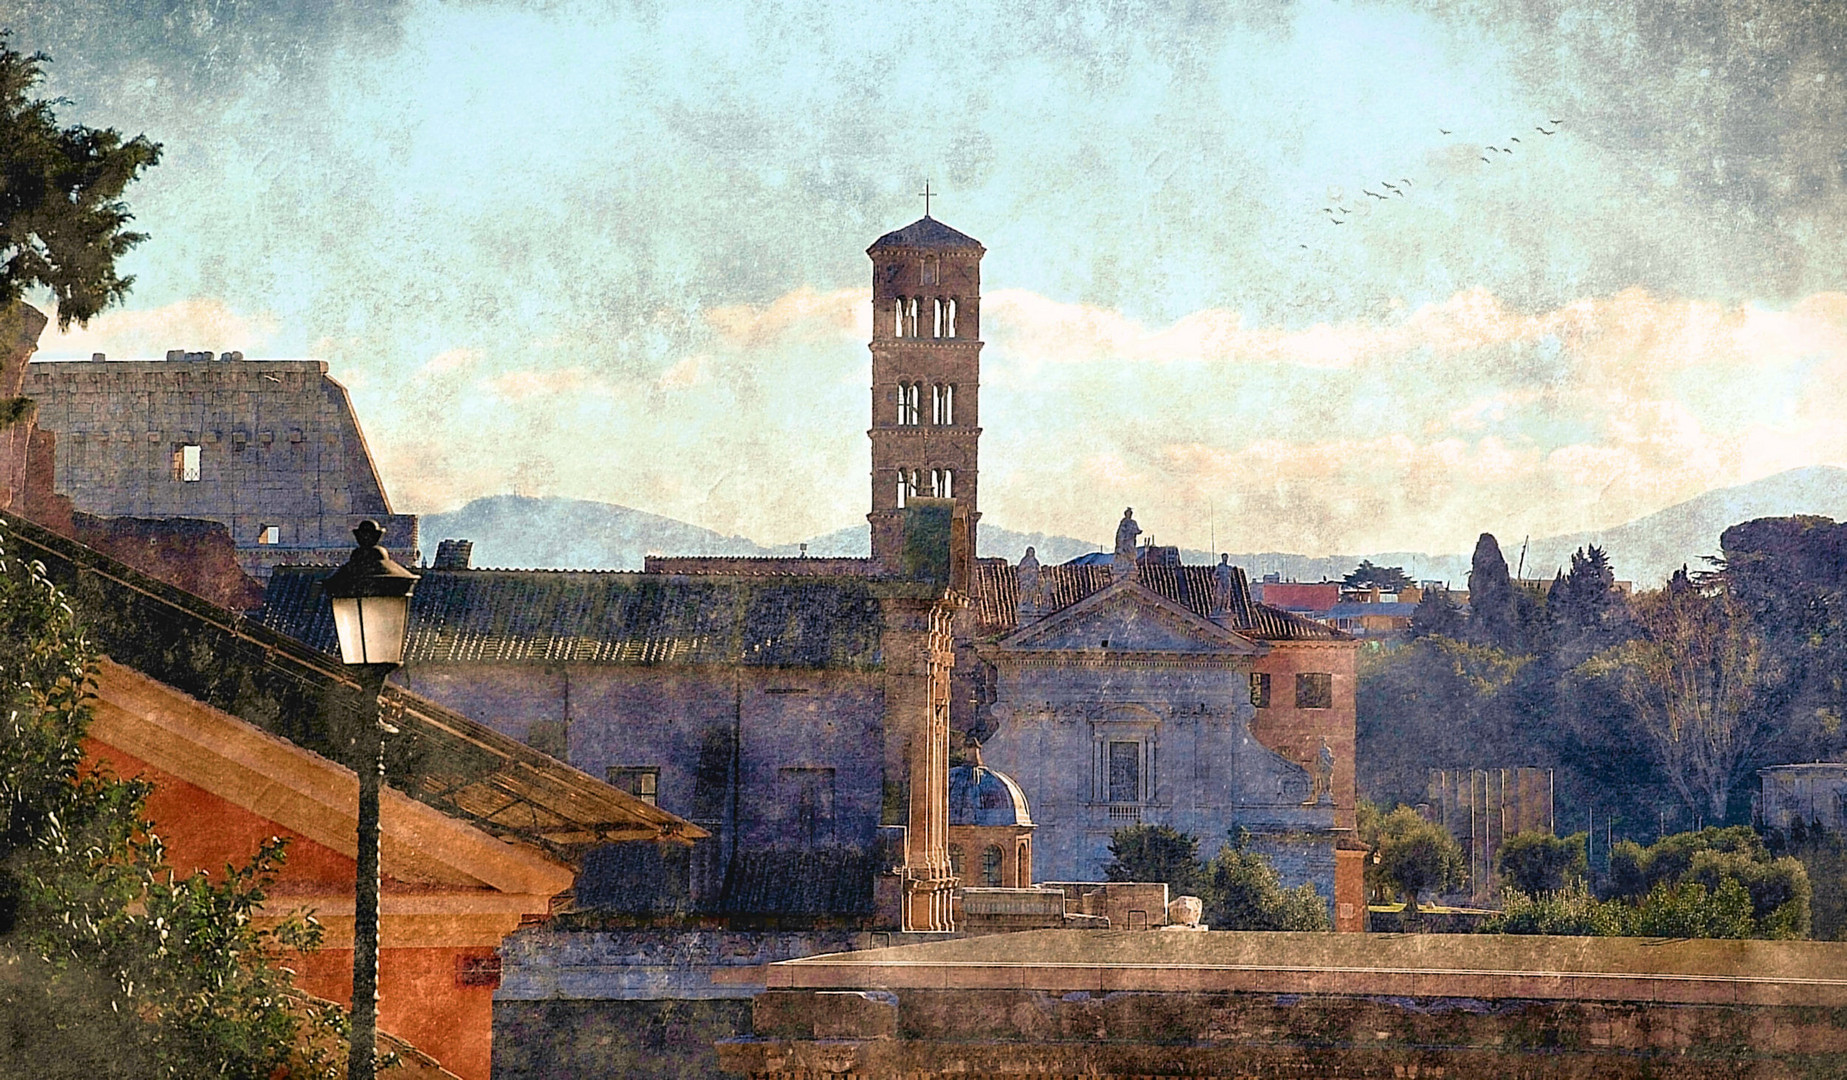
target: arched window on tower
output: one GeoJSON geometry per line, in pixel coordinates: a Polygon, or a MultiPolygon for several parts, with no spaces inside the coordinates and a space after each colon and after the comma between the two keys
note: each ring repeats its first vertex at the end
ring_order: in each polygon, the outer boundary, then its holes
{"type": "Polygon", "coordinates": [[[932,406],[932,423],[938,425],[945,426],[954,424],[954,387],[950,384],[937,384],[933,386],[932,406]]]}
{"type": "Polygon", "coordinates": [[[900,382],[897,389],[897,410],[896,423],[901,426],[915,426],[921,423],[921,383],[900,382]]]}
{"type": "Polygon", "coordinates": [[[919,316],[919,306],[920,302],[918,298],[912,297],[905,301],[906,316],[905,321],[905,336],[914,338],[919,336],[918,320],[919,316]]]}
{"type": "Polygon", "coordinates": [[[896,503],[898,508],[904,508],[910,500],[917,495],[920,477],[918,471],[899,469],[896,476],[896,503]]]}
{"type": "Polygon", "coordinates": [[[953,498],[953,471],[949,469],[932,469],[931,474],[931,491],[934,496],[940,498],[953,498]]]}
{"type": "Polygon", "coordinates": [[[893,301],[891,312],[891,332],[894,337],[904,337],[904,321],[905,299],[897,296],[893,301]]]}
{"type": "Polygon", "coordinates": [[[943,325],[944,329],[942,336],[949,338],[955,338],[960,336],[956,328],[957,312],[957,301],[952,296],[941,301],[944,311],[943,325]]]}

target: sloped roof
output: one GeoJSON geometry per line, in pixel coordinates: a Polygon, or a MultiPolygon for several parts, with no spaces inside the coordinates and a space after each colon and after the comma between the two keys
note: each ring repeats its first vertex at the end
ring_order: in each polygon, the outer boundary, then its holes
{"type": "Polygon", "coordinates": [[[927,215],[922,218],[902,228],[883,235],[868,248],[868,253],[890,247],[986,250],[979,242],[927,215]]]}
{"type": "MultiPolygon", "coordinates": [[[[14,515],[0,514],[7,555],[39,560],[76,609],[92,642],[110,659],[332,761],[340,761],[336,730],[349,723],[360,688],[353,675],[334,657],[177,588],[141,574],[111,558],[14,515]]],[[[415,799],[504,839],[530,842],[572,863],[588,848],[618,840],[700,838],[704,830],[462,715],[395,686],[386,685],[380,707],[401,732],[388,747],[387,782],[415,799]]]]}
{"type": "MultiPolygon", "coordinates": [[[[475,662],[578,662],[624,664],[708,664],[865,669],[880,663],[881,611],[870,580],[858,578],[734,578],[555,570],[430,570],[425,570],[412,595],[411,625],[406,645],[406,663],[475,662]]],[[[269,581],[261,617],[264,624],[331,655],[337,648],[330,607],[321,596],[320,583],[331,567],[278,567],[269,581]]]]}
{"type": "MultiPolygon", "coordinates": [[[[1265,641],[1350,640],[1349,635],[1311,620],[1253,601],[1244,571],[1233,566],[1226,607],[1230,615],[1228,629],[1265,641]]],[[[974,569],[973,608],[979,638],[1004,636],[1017,628],[1018,568],[1001,559],[978,560],[974,569]]],[[[1139,581],[1150,590],[1204,618],[1211,618],[1216,581],[1216,568],[1208,565],[1140,565],[1139,581]]],[[[1102,590],[1113,581],[1109,564],[1065,564],[1040,567],[1040,582],[1048,598],[1047,611],[1057,611],[1102,590]]]]}

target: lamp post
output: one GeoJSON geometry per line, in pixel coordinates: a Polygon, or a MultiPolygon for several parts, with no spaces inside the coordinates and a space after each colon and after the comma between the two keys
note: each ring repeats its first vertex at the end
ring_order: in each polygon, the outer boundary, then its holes
{"type": "Polygon", "coordinates": [[[380,799],[386,735],[392,731],[380,718],[380,698],[386,678],[400,666],[408,623],[409,597],[418,577],[393,561],[379,543],[385,531],[373,520],[362,521],[353,531],[358,545],[348,560],[322,583],[331,603],[342,659],[358,675],[364,698],[362,721],[352,738],[351,761],[359,781],[354,928],[354,964],[348,1080],[374,1080],[377,1064],[376,1041],[378,993],[380,860],[380,799]]]}

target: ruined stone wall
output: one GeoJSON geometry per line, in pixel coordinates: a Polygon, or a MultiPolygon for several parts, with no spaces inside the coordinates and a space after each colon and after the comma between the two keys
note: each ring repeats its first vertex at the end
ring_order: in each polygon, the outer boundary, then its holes
{"type": "Polygon", "coordinates": [[[406,562],[417,546],[415,517],[393,515],[343,387],[326,375],[326,364],[317,360],[212,360],[35,362],[27,366],[23,393],[37,401],[37,426],[58,433],[55,487],[83,511],[99,515],[150,518],[187,517],[221,522],[229,528],[245,570],[259,577],[281,563],[342,561],[352,546],[350,530],[360,518],[376,518],[388,528],[387,544],[406,562]],[[197,480],[187,479],[184,447],[197,447],[197,480]]]}

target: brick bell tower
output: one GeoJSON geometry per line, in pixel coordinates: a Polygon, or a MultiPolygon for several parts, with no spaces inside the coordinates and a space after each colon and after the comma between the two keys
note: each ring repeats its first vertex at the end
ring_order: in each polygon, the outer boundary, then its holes
{"type": "Polygon", "coordinates": [[[866,250],[873,263],[874,330],[872,340],[871,513],[872,559],[878,570],[897,571],[902,547],[902,507],[915,496],[952,497],[968,510],[969,550],[974,552],[978,507],[980,261],[986,250],[979,242],[929,217],[927,201],[924,218],[879,238],[866,250]]]}

